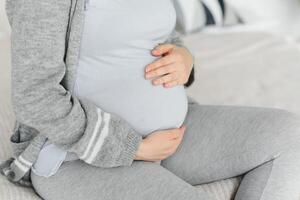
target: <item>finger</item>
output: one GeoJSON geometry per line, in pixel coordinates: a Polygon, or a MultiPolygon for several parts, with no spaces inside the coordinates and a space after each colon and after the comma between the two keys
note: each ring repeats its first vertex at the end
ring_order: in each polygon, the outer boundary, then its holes
{"type": "Polygon", "coordinates": [[[173,140],[177,140],[182,138],[183,134],[184,134],[182,129],[181,128],[177,128],[179,129],[174,130],[173,136],[173,140]]]}
{"type": "Polygon", "coordinates": [[[173,140],[175,141],[177,146],[180,144],[183,138],[186,128],[186,127],[184,124],[181,128],[180,126],[180,136],[176,139],[173,140]]]}
{"type": "Polygon", "coordinates": [[[180,128],[175,128],[177,129],[172,129],[167,132],[165,133],[167,134],[165,134],[168,140],[173,140],[178,138],[179,136],[180,138],[181,133],[180,132],[180,128]]]}
{"type": "Polygon", "coordinates": [[[151,51],[152,55],[156,56],[160,56],[173,50],[175,46],[176,45],[170,44],[161,44],[157,46],[151,51]]]}
{"type": "Polygon", "coordinates": [[[182,139],[186,129],[186,125],[182,125],[179,129],[180,129],[180,141],[182,139]]]}
{"type": "Polygon", "coordinates": [[[174,73],[171,73],[156,79],[151,82],[155,85],[159,85],[167,82],[174,81],[178,78],[178,76],[176,72],[172,72],[174,73]]]}
{"type": "Polygon", "coordinates": [[[157,60],[152,63],[148,64],[145,68],[145,72],[149,72],[150,71],[166,65],[174,63],[176,60],[176,56],[175,56],[173,54],[163,57],[161,57],[161,58],[157,60]]]}
{"type": "Polygon", "coordinates": [[[158,76],[164,75],[169,73],[174,72],[176,71],[178,67],[177,68],[177,64],[173,63],[171,64],[169,64],[158,68],[154,70],[150,71],[145,74],[145,78],[148,79],[154,78],[158,76]]]}
{"type": "Polygon", "coordinates": [[[187,126],[188,125],[182,124],[180,128],[181,129],[184,131],[186,130],[187,126]]]}
{"type": "Polygon", "coordinates": [[[179,135],[180,139],[182,138],[185,132],[186,127],[185,126],[181,126],[179,129],[180,134],[179,132],[180,136],[179,135]]]}
{"type": "Polygon", "coordinates": [[[166,88],[169,88],[179,85],[179,82],[176,80],[172,80],[174,81],[167,82],[162,85],[166,88]]]}

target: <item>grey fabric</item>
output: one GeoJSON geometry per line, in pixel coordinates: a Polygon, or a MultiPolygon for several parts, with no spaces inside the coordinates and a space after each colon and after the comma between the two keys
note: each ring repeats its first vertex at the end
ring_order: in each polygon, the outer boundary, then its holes
{"type": "Polygon", "coordinates": [[[46,178],[32,174],[32,181],[36,190],[44,200],[64,199],[65,200],[85,200],[83,199],[96,200],[102,199],[109,200],[115,200],[119,199],[128,200],[181,200],[187,199],[192,200],[199,200],[203,199],[210,200],[209,196],[203,192],[201,192],[194,187],[183,181],[172,173],[158,164],[142,161],[134,161],[132,165],[129,167],[124,166],[115,168],[96,168],[86,164],[79,160],[73,161],[65,162],[54,176],[46,178]],[[60,184],[65,185],[62,188],[60,184]]]}
{"type": "MultiPolygon", "coordinates": [[[[16,120],[11,141],[14,151],[13,158],[1,165],[1,174],[5,175],[9,180],[19,184],[26,181],[26,185],[30,187],[29,173],[33,164],[36,160],[42,147],[48,139],[62,149],[76,154],[79,158],[93,166],[104,167],[131,166],[136,151],[142,139],[141,135],[130,126],[128,122],[119,116],[105,111],[87,99],[72,95],[76,73],[76,67],[84,18],[85,0],[62,1],[58,0],[53,1],[45,0],[28,0],[24,1],[14,0],[6,0],[6,11],[11,30],[12,101],[12,105],[16,120]],[[101,140],[101,146],[93,145],[101,140]]],[[[179,45],[183,45],[179,37],[172,33],[167,41],[179,45]]]]}
{"type": "Polygon", "coordinates": [[[32,174],[33,185],[38,193],[47,200],[58,199],[74,200],[85,199],[138,199],[153,199],[157,200],[164,199],[188,199],[192,200],[201,199],[217,199],[208,192],[193,190],[191,186],[210,182],[239,175],[245,175],[237,192],[235,200],[300,200],[300,119],[298,115],[279,109],[252,107],[224,106],[217,106],[201,105],[195,102],[189,104],[189,108],[185,123],[187,127],[182,143],[174,154],[161,162],[161,164],[141,161],[134,161],[131,167],[124,166],[108,169],[92,167],[81,161],[72,161],[64,162],[57,174],[49,178],[44,178],[32,174]]]}

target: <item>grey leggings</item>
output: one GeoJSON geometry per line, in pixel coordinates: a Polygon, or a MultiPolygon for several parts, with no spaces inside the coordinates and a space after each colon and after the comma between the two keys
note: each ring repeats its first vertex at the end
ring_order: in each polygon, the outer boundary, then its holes
{"type": "Polygon", "coordinates": [[[227,106],[211,106],[194,103],[189,105],[189,109],[185,121],[187,128],[182,142],[175,153],[160,163],[141,161],[134,161],[131,167],[101,168],[93,167],[79,160],[75,161],[64,162],[57,174],[49,178],[40,177],[33,174],[31,176],[34,187],[37,193],[46,200],[55,200],[59,199],[70,200],[170,200],[213,200],[209,193],[202,192],[193,186],[239,175],[245,175],[235,197],[236,200],[300,200],[300,120],[296,115],[283,110],[266,108],[227,106]]]}

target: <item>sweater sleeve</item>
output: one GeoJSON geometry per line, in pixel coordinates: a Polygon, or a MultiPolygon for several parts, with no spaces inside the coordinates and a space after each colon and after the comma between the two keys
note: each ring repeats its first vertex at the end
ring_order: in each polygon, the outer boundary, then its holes
{"type": "Polygon", "coordinates": [[[52,0],[30,0],[22,1],[10,0],[17,4],[8,12],[11,28],[11,61],[12,69],[11,73],[12,77],[12,105],[16,118],[19,122],[34,128],[42,135],[47,138],[53,143],[65,150],[75,153],[85,162],[95,166],[106,167],[110,167],[131,165],[142,138],[125,120],[114,114],[105,111],[86,99],[80,99],[70,93],[61,83],[66,71],[65,61],[66,37],[70,11],[70,1],[52,0]],[[17,5],[20,1],[22,5],[17,5]]]}

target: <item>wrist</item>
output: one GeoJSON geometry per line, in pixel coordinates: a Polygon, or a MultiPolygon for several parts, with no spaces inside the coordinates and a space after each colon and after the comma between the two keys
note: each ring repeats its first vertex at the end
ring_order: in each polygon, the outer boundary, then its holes
{"type": "Polygon", "coordinates": [[[145,155],[146,143],[144,139],[143,139],[140,144],[136,153],[134,160],[145,160],[145,156],[143,155],[145,155]]]}

